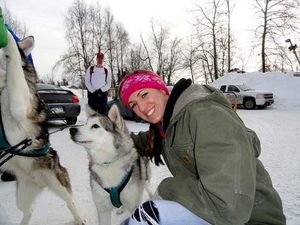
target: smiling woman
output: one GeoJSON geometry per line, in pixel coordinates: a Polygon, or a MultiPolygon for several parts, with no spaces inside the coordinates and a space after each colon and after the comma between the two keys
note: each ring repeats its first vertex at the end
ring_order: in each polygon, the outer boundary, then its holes
{"type": "Polygon", "coordinates": [[[173,176],[165,179],[157,186],[157,200],[147,201],[135,210],[133,214],[123,225],[166,224],[181,225],[185,224],[198,225],[220,224],[224,225],[257,223],[275,225],[285,225],[285,218],[280,197],[274,188],[270,177],[258,157],[260,153],[260,142],[255,132],[246,127],[237,114],[231,109],[231,105],[222,92],[210,86],[192,84],[191,79],[182,79],[176,83],[170,95],[166,86],[158,75],[147,71],[136,71],[123,78],[120,87],[120,97],[124,104],[132,109],[139,116],[150,123],[150,131],[132,135],[135,145],[141,155],[153,158],[156,165],[163,163],[161,155],[173,176]],[[171,215],[169,211],[174,212],[185,212],[171,215]]]}
{"type": "Polygon", "coordinates": [[[153,123],[158,123],[162,119],[169,94],[169,90],[165,84],[158,75],[151,73],[147,71],[138,71],[126,79],[121,83],[120,87],[120,91],[122,98],[123,103],[128,107],[132,109],[136,115],[148,122],[153,123]]]}

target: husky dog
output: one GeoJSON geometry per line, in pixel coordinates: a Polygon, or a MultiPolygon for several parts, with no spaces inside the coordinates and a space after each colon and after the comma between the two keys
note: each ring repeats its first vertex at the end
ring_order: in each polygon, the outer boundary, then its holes
{"type": "MultiPolygon", "coordinates": [[[[37,78],[37,74],[32,64],[28,62],[26,58],[30,53],[34,45],[34,40],[32,36],[24,39],[17,44],[8,31],[8,45],[4,48],[0,50],[0,75],[1,115],[5,137],[10,146],[14,146],[27,138],[32,139],[32,144],[26,147],[22,152],[33,152],[49,143],[48,131],[45,126],[45,116],[42,110],[42,105],[38,98],[35,86],[37,78]]],[[[16,156],[6,162],[1,169],[9,170],[17,177],[17,206],[23,213],[21,225],[28,225],[32,214],[32,204],[36,196],[46,187],[53,191],[67,203],[67,205],[74,217],[76,224],[80,225],[84,224],[72,200],[70,179],[66,169],[60,165],[59,159],[56,151],[50,148],[48,154],[38,157],[32,157],[16,156]]]]}
{"type": "MultiPolygon", "coordinates": [[[[104,225],[111,225],[111,215],[114,208],[118,208],[119,214],[125,209],[131,212],[138,206],[141,201],[142,196],[145,185],[148,179],[149,169],[148,162],[146,159],[139,157],[124,121],[120,114],[118,107],[114,104],[108,112],[108,117],[97,113],[87,106],[87,110],[88,118],[86,124],[81,126],[70,128],[71,139],[76,143],[83,146],[87,151],[90,161],[89,167],[91,180],[90,181],[93,197],[98,213],[99,224],[104,225]]],[[[147,188],[149,196],[151,196],[147,188]]]]}

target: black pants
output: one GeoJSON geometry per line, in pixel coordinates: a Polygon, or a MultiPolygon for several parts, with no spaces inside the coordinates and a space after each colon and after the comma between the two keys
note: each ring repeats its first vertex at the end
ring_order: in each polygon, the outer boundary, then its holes
{"type": "Polygon", "coordinates": [[[101,114],[106,115],[107,115],[107,92],[103,92],[100,90],[98,90],[92,93],[88,91],[88,103],[91,108],[95,111],[101,114]]]}

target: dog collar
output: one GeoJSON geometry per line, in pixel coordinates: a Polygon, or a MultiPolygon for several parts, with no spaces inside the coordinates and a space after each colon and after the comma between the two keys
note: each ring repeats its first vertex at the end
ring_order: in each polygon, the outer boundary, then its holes
{"type": "MultiPolygon", "coordinates": [[[[90,164],[93,165],[95,164],[95,160],[94,162],[93,158],[89,152],[87,152],[87,157],[88,159],[90,164]]],[[[100,164],[97,165],[108,165],[112,163],[113,162],[110,162],[106,161],[108,162],[104,162],[100,164]]]]}

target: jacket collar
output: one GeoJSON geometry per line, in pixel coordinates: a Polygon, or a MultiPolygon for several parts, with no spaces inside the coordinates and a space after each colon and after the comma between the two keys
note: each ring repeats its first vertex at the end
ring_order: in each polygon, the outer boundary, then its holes
{"type": "Polygon", "coordinates": [[[163,118],[163,122],[162,131],[164,134],[167,129],[170,122],[171,117],[172,117],[175,105],[178,99],[183,92],[190,86],[192,82],[191,79],[186,79],[182,78],[177,82],[173,88],[173,89],[167,103],[165,111],[163,118]]]}

